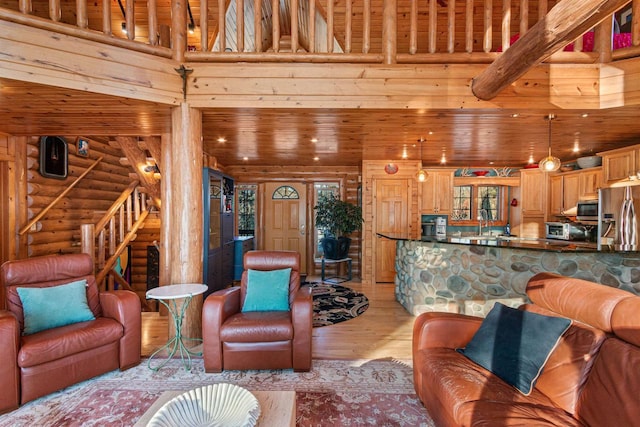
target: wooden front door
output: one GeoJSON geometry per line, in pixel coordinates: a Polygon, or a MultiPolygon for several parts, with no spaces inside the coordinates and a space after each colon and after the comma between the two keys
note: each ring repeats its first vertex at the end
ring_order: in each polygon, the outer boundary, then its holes
{"type": "Polygon", "coordinates": [[[264,245],[265,250],[292,250],[300,253],[301,261],[300,272],[306,274],[306,250],[307,246],[306,213],[306,189],[304,185],[299,183],[277,183],[265,183],[265,222],[264,245]]]}
{"type": "MultiPolygon", "coordinates": [[[[409,183],[407,179],[395,179],[391,180],[379,179],[375,181],[374,225],[374,233],[408,236],[409,230],[409,183]]],[[[374,279],[377,283],[394,281],[395,269],[396,241],[375,236],[375,264],[374,279]]]]}

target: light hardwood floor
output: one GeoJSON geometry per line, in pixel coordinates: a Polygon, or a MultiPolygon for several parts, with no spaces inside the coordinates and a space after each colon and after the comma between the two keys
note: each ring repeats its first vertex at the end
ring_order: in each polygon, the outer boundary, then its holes
{"type": "MultiPolygon", "coordinates": [[[[313,329],[313,359],[375,359],[388,358],[411,359],[411,349],[412,329],[414,318],[395,300],[393,283],[373,285],[351,281],[342,284],[366,295],[370,304],[368,310],[355,319],[333,325],[313,329]]],[[[167,318],[154,313],[144,312],[142,316],[142,355],[147,356],[167,341],[167,318]]],[[[311,282],[320,278],[309,278],[311,282]]]]}

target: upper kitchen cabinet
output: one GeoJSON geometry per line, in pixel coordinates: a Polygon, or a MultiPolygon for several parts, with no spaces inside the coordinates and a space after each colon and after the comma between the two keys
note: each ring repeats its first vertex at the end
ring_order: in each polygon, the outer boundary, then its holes
{"type": "Polygon", "coordinates": [[[536,168],[531,169],[522,169],[521,174],[522,209],[523,214],[534,215],[545,215],[546,201],[546,181],[547,177],[544,172],[536,168]]]}
{"type": "Polygon", "coordinates": [[[562,212],[574,207],[577,205],[578,200],[584,200],[597,199],[598,195],[598,190],[601,186],[602,168],[600,167],[593,168],[550,175],[549,179],[548,192],[549,208],[548,212],[550,216],[561,216],[562,212]]]}
{"type": "Polygon", "coordinates": [[[598,199],[598,190],[602,185],[602,167],[598,167],[580,171],[579,178],[580,176],[579,189],[579,199],[581,200],[598,199]]]}
{"type": "Polygon", "coordinates": [[[434,169],[432,170],[427,170],[428,174],[427,180],[421,184],[422,189],[421,206],[421,212],[424,214],[444,214],[449,215],[452,213],[453,197],[453,189],[454,169],[434,169]]]}
{"type": "Polygon", "coordinates": [[[635,176],[640,167],[640,146],[636,146],[626,147],[597,154],[602,156],[602,182],[603,186],[609,185],[621,180],[626,179],[630,176],[635,176]]]}

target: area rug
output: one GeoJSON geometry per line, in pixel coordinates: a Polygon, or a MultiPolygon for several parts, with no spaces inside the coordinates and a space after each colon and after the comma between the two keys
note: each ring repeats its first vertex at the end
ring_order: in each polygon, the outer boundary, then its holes
{"type": "Polygon", "coordinates": [[[347,287],[333,284],[321,283],[311,284],[313,297],[313,327],[320,327],[346,321],[354,318],[365,312],[369,306],[369,302],[366,296],[347,287]]]}
{"type": "Polygon", "coordinates": [[[413,390],[411,361],[385,360],[314,360],[311,372],[298,373],[288,370],[258,371],[227,371],[217,374],[204,373],[202,359],[194,359],[191,371],[186,371],[179,360],[171,360],[158,372],[150,371],[144,359],[142,364],[124,372],[114,371],[76,385],[29,403],[10,413],[0,416],[0,427],[53,426],[133,426],[163,392],[170,390],[183,391],[215,383],[232,383],[250,390],[296,390],[296,426],[419,426],[434,427],[433,423],[413,390]]]}

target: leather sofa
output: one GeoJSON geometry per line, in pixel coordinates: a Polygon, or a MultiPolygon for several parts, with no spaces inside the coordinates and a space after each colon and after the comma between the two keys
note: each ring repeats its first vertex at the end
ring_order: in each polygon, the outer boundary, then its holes
{"type": "Polygon", "coordinates": [[[224,370],[274,369],[287,369],[292,368],[296,371],[310,371],[312,359],[312,324],[313,308],[310,288],[300,288],[300,253],[292,251],[250,251],[244,254],[244,269],[240,286],[224,289],[213,293],[207,297],[203,305],[203,317],[202,321],[204,366],[206,372],[220,372],[224,370]],[[248,270],[271,271],[286,268],[292,268],[289,278],[289,311],[261,311],[243,312],[242,308],[247,294],[248,270]]]}
{"type": "Polygon", "coordinates": [[[414,325],[413,340],[414,386],[418,395],[437,426],[511,426],[515,425],[550,426],[631,426],[640,423],[640,405],[637,400],[640,393],[640,297],[626,291],[578,279],[538,272],[528,283],[526,292],[533,304],[524,304],[520,309],[551,316],[563,316],[574,320],[550,355],[531,393],[526,396],[455,350],[466,346],[480,326],[482,318],[450,313],[424,313],[417,318],[414,325]]]}
{"type": "Polygon", "coordinates": [[[93,377],[119,368],[123,370],[139,364],[141,356],[141,307],[139,298],[131,291],[121,291],[99,292],[95,279],[92,258],[85,253],[32,258],[5,262],[0,268],[0,280],[3,311],[0,310],[0,381],[3,390],[0,394],[0,413],[15,409],[20,405],[40,397],[93,377]],[[42,288],[65,284],[82,279],[86,280],[87,304],[96,319],[44,330],[23,336],[24,322],[23,308],[17,287],[42,288]]]}

